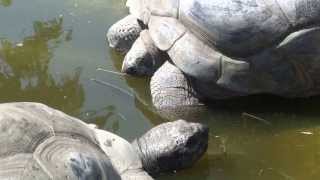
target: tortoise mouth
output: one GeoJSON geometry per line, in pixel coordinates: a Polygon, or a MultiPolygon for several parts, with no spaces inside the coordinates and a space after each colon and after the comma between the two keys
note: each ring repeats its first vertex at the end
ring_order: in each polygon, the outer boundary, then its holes
{"type": "Polygon", "coordinates": [[[123,73],[128,74],[126,75],[137,76],[144,76],[149,75],[149,74],[146,67],[142,66],[133,65],[123,64],[121,71],[123,73]]]}
{"type": "MultiPolygon", "coordinates": [[[[188,161],[190,161],[190,165],[191,167],[194,163],[196,161],[207,151],[209,138],[209,129],[207,126],[200,124],[195,124],[196,128],[196,129],[193,135],[187,140],[186,145],[187,148],[190,152],[189,151],[187,155],[190,155],[194,158],[188,161]]],[[[185,157],[189,157],[187,156],[182,156],[185,157]]]]}
{"type": "Polygon", "coordinates": [[[123,65],[121,71],[123,73],[130,75],[137,75],[138,74],[136,68],[132,66],[128,66],[124,64],[123,65]]]}
{"type": "Polygon", "coordinates": [[[136,76],[151,76],[153,75],[155,71],[153,66],[151,57],[149,57],[146,54],[147,57],[140,57],[134,58],[136,57],[130,57],[126,56],[123,62],[121,72],[129,75],[136,76]]]}

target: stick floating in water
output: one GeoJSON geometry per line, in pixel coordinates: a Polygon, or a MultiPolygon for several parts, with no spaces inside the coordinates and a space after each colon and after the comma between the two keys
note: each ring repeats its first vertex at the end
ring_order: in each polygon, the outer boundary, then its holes
{"type": "Polygon", "coordinates": [[[134,98],[135,96],[134,94],[129,92],[125,90],[110,83],[100,80],[92,78],[90,80],[102,85],[106,85],[104,86],[110,87],[119,91],[129,96],[134,98]]]}
{"type": "Polygon", "coordinates": [[[122,76],[127,76],[127,74],[119,72],[109,70],[101,68],[97,68],[96,70],[98,71],[102,71],[114,74],[122,76]]]}
{"type": "Polygon", "coordinates": [[[243,117],[248,117],[259,121],[267,125],[271,126],[272,124],[270,122],[266,120],[251,114],[244,112],[242,114],[243,117]]]}
{"type": "MultiPolygon", "coordinates": [[[[102,85],[109,87],[110,87],[119,91],[133,98],[135,98],[141,103],[145,106],[148,107],[150,107],[148,103],[135,94],[135,92],[130,92],[126,90],[116,86],[110,83],[100,80],[93,78],[90,79],[90,80],[102,85]]],[[[149,110],[153,111],[155,110],[151,109],[149,110]]]]}

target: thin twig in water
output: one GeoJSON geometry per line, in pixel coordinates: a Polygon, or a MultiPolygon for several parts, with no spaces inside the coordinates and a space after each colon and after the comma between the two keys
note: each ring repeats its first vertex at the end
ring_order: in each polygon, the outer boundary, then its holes
{"type": "Polygon", "coordinates": [[[127,74],[119,72],[117,72],[105,69],[101,68],[97,68],[96,70],[98,71],[102,71],[114,74],[122,76],[127,76],[127,74]]]}
{"type": "Polygon", "coordinates": [[[102,85],[104,85],[115,89],[133,98],[136,96],[134,94],[127,91],[114,85],[104,81],[92,78],[91,80],[90,78],[90,80],[102,85]]]}
{"type": "Polygon", "coordinates": [[[248,117],[259,121],[267,125],[271,126],[273,124],[271,123],[270,122],[266,120],[251,114],[244,112],[242,114],[243,117],[248,117]]]}
{"type": "Polygon", "coordinates": [[[294,180],[296,179],[292,177],[287,174],[286,173],[279,170],[276,170],[272,168],[267,168],[266,170],[277,173],[278,174],[287,180],[294,180]]]}
{"type": "Polygon", "coordinates": [[[122,114],[120,113],[116,113],[116,115],[117,115],[123,120],[128,121],[126,117],[122,114]]]}
{"type": "MultiPolygon", "coordinates": [[[[140,97],[136,95],[135,92],[128,92],[128,91],[118,87],[110,83],[100,80],[93,78],[90,79],[90,80],[102,85],[109,87],[110,87],[119,91],[133,98],[137,98],[139,102],[143,104],[144,106],[149,107],[148,103],[143,100],[144,99],[138,98],[140,97]]],[[[153,111],[152,109],[149,110],[153,111]]]]}

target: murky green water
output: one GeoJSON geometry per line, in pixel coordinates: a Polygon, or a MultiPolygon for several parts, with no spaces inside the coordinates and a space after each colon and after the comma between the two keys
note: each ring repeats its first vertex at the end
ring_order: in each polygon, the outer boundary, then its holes
{"type": "MultiPolygon", "coordinates": [[[[151,127],[164,121],[157,114],[153,113],[148,92],[148,79],[126,78],[96,70],[98,67],[118,71],[121,65],[121,57],[106,46],[105,33],[109,26],[128,12],[124,7],[125,0],[0,0],[0,56],[3,60],[0,67],[0,102],[23,101],[34,101],[41,102],[83,119],[87,122],[96,123],[102,128],[109,130],[130,140],[144,132],[151,127]],[[111,87],[98,83],[92,79],[108,82],[129,92],[133,92],[138,96],[134,98],[111,87]]],[[[313,180],[320,179],[320,123],[319,116],[320,98],[301,100],[284,100],[273,97],[252,97],[213,106],[200,120],[210,126],[210,145],[207,153],[203,159],[191,169],[157,178],[163,180],[182,179],[244,180],[313,180]]]]}

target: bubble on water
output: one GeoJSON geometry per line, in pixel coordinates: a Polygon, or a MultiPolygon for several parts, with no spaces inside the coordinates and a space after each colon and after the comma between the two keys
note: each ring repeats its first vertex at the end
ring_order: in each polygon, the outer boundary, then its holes
{"type": "Polygon", "coordinates": [[[17,43],[16,46],[19,47],[23,47],[24,44],[21,42],[19,43],[17,43]]]}
{"type": "Polygon", "coordinates": [[[299,133],[302,133],[300,134],[309,135],[313,135],[313,132],[307,131],[303,131],[299,133]]]}

